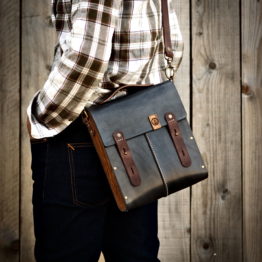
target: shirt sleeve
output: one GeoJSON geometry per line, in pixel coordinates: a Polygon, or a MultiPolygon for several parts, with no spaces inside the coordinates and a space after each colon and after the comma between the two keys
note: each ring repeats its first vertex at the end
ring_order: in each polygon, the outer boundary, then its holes
{"type": "Polygon", "coordinates": [[[71,16],[72,27],[67,42],[68,47],[50,73],[47,80],[44,85],[42,90],[37,92],[31,101],[27,109],[27,113],[31,126],[31,134],[33,138],[41,138],[53,136],[65,129],[68,125],[77,118],[86,105],[91,105],[105,93],[110,91],[100,88],[99,85],[107,68],[112,46],[112,38],[119,12],[120,0],[96,0],[82,1],[80,0],[72,11],[71,16]]]}

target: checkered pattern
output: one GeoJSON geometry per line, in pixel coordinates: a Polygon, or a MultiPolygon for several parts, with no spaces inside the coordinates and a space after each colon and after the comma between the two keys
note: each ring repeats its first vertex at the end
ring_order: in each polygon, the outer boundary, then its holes
{"type": "MultiPolygon", "coordinates": [[[[58,40],[52,69],[42,89],[38,91],[32,99],[28,107],[27,112],[31,125],[31,135],[35,138],[41,138],[54,136],[62,131],[79,116],[85,106],[89,107],[106,97],[116,88],[122,85],[141,84],[156,84],[167,80],[165,73],[166,62],[164,58],[161,6],[161,0],[52,0],[52,20],[58,33],[58,40]]],[[[178,67],[182,58],[183,48],[182,38],[172,0],[168,0],[169,6],[171,36],[175,59],[173,64],[178,67]]]]}

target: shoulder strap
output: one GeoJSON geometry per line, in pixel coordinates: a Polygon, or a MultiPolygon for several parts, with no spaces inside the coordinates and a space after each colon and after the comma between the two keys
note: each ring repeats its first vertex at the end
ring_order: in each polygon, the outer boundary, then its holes
{"type": "Polygon", "coordinates": [[[162,19],[162,23],[164,40],[165,55],[171,59],[173,59],[173,54],[171,41],[170,28],[169,19],[168,4],[168,0],[161,0],[162,19]]]}

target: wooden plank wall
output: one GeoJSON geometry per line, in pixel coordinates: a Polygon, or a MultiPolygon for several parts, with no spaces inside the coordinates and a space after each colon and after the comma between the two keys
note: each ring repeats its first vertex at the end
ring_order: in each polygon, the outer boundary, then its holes
{"type": "Polygon", "coordinates": [[[210,170],[210,176],[208,180],[193,187],[192,192],[192,233],[191,237],[192,253],[192,261],[242,261],[242,205],[241,198],[242,194],[241,181],[241,123],[240,78],[240,17],[239,2],[230,0],[206,1],[194,1],[192,7],[192,55],[193,59],[192,70],[193,77],[192,90],[193,131],[200,146],[210,170]]]}
{"type": "MultiPolygon", "coordinates": [[[[199,261],[240,262],[262,262],[262,203],[262,182],[261,178],[262,162],[262,85],[262,2],[250,0],[170,0],[170,4],[176,7],[185,44],[184,57],[176,79],[176,85],[185,105],[195,138],[210,172],[208,180],[159,201],[159,234],[161,245],[159,256],[162,262],[195,262],[199,261]]],[[[56,35],[50,24],[50,7],[49,0],[40,1],[26,0],[21,1],[4,0],[0,2],[0,90],[1,94],[0,127],[1,146],[0,157],[0,262],[18,261],[25,262],[34,261],[33,254],[34,239],[33,234],[31,197],[32,191],[30,148],[25,127],[25,111],[29,101],[34,93],[43,86],[51,66],[56,35]]]]}
{"type": "Polygon", "coordinates": [[[262,147],[261,143],[262,127],[262,38],[262,1],[244,0],[242,4],[242,83],[243,94],[242,101],[242,121],[243,133],[242,137],[243,151],[243,257],[244,261],[262,261],[262,250],[261,246],[262,240],[262,225],[261,221],[262,213],[262,207],[261,203],[262,197],[262,147]]]}
{"type": "Polygon", "coordinates": [[[20,109],[19,96],[20,98],[20,73],[19,69],[20,53],[20,33],[19,29],[20,21],[19,17],[20,13],[20,8],[15,0],[1,0],[0,3],[0,88],[0,102],[1,106],[0,113],[0,136],[1,140],[0,161],[0,261],[9,261],[11,262],[18,261],[19,251],[19,183],[20,147],[19,143],[20,109]]]}

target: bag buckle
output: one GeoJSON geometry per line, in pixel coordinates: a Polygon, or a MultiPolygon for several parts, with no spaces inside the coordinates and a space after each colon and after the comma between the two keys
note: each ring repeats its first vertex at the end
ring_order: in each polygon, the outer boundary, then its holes
{"type": "Polygon", "coordinates": [[[173,80],[175,77],[175,68],[172,62],[173,62],[173,58],[166,56],[165,57],[166,61],[167,59],[167,67],[165,69],[165,73],[167,77],[169,80],[173,80]]]}
{"type": "Polygon", "coordinates": [[[157,129],[161,128],[161,125],[157,114],[151,114],[153,115],[149,115],[148,117],[151,125],[153,129],[153,130],[157,130],[157,129]]]}

